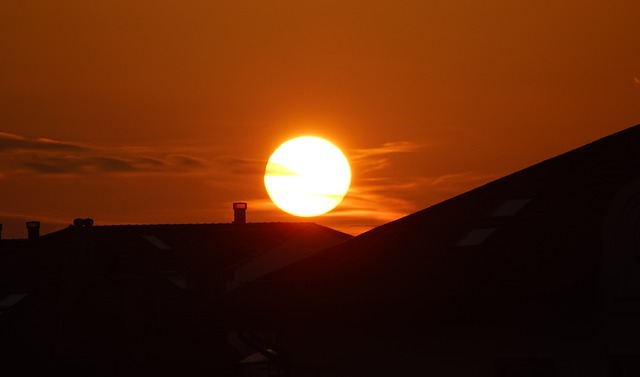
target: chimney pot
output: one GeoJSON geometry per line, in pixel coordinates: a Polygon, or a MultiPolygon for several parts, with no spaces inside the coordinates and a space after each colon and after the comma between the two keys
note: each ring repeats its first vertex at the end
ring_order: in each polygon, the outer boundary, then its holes
{"type": "Polygon", "coordinates": [[[234,219],[233,224],[242,225],[246,223],[246,217],[247,203],[245,202],[235,202],[233,203],[234,215],[234,219]]]}
{"type": "Polygon", "coordinates": [[[38,221],[29,221],[25,223],[28,231],[28,239],[32,240],[35,239],[39,238],[40,222],[38,221]]]}

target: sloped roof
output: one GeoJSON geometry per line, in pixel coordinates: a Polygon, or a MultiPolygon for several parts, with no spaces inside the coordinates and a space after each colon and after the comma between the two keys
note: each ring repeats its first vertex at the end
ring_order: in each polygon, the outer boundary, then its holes
{"type": "Polygon", "coordinates": [[[530,299],[542,296],[595,297],[602,246],[603,221],[612,196],[623,186],[640,177],[640,126],[635,126],[497,180],[438,204],[377,228],[267,276],[228,298],[231,307],[244,307],[248,322],[261,315],[267,319],[301,317],[303,313],[325,313],[335,310],[342,312],[353,310],[362,318],[375,311],[386,314],[398,307],[423,310],[434,302],[530,299]]]}
{"type": "Polygon", "coordinates": [[[78,236],[82,236],[83,247],[90,247],[95,266],[100,272],[111,273],[110,269],[122,267],[132,269],[141,268],[159,271],[171,271],[179,267],[176,262],[181,260],[182,266],[206,276],[214,276],[227,279],[232,278],[233,271],[259,256],[275,248],[281,253],[295,253],[297,249],[317,249],[349,239],[353,236],[310,222],[294,223],[250,223],[239,226],[231,224],[170,224],[148,225],[109,225],[78,228],[72,225],[62,230],[45,235],[35,240],[0,240],[0,256],[6,269],[0,290],[9,286],[27,286],[29,278],[37,278],[22,271],[36,264],[36,260],[58,261],[68,249],[79,246],[78,236]],[[137,257],[141,264],[130,264],[137,257]]]}
{"type": "Polygon", "coordinates": [[[250,223],[239,226],[231,224],[185,224],[91,226],[91,244],[96,254],[131,254],[154,255],[156,262],[155,269],[163,271],[169,271],[176,268],[175,263],[176,258],[184,262],[187,267],[206,276],[223,273],[225,278],[235,270],[260,255],[295,239],[302,243],[305,247],[314,248],[318,239],[306,240],[310,231],[316,234],[327,243],[332,244],[351,238],[349,235],[312,223],[250,223]]]}
{"type": "MultiPolygon", "coordinates": [[[[205,361],[223,363],[233,351],[226,341],[217,316],[219,311],[212,299],[226,291],[227,282],[234,278],[234,272],[255,258],[272,253],[289,255],[301,251],[315,250],[347,240],[352,236],[312,223],[248,223],[243,225],[223,224],[195,224],[72,226],[36,239],[0,243],[0,298],[1,304],[0,329],[9,331],[0,349],[5,354],[11,353],[15,359],[55,359],[109,365],[114,362],[138,362],[149,357],[161,360],[149,361],[150,365],[161,365],[165,362],[205,361]]],[[[290,259],[285,258],[279,261],[286,264],[290,259]]]]}

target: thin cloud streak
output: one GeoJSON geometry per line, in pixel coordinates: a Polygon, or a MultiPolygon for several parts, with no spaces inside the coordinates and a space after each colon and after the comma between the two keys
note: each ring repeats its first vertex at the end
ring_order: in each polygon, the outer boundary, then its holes
{"type": "Polygon", "coordinates": [[[172,151],[164,151],[158,147],[132,147],[137,153],[128,152],[127,147],[115,148],[94,147],[49,139],[44,138],[30,139],[17,135],[6,133],[0,133],[0,167],[5,176],[15,174],[38,174],[50,176],[71,176],[91,174],[135,174],[158,173],[185,173],[199,171],[207,167],[206,159],[172,151]]]}
{"type": "Polygon", "coordinates": [[[59,152],[82,151],[86,149],[82,146],[46,138],[30,139],[18,135],[2,132],[0,132],[0,152],[13,151],[61,151],[59,152]]]}
{"type": "Polygon", "coordinates": [[[377,147],[356,149],[351,152],[352,158],[360,159],[361,158],[367,158],[373,156],[385,155],[395,153],[407,153],[416,151],[425,147],[426,145],[408,141],[397,141],[395,142],[389,142],[385,143],[381,146],[377,147]]]}
{"type": "Polygon", "coordinates": [[[386,142],[380,146],[352,150],[349,154],[354,174],[354,180],[348,193],[337,208],[325,216],[328,220],[340,224],[337,228],[347,231],[357,230],[357,234],[381,224],[400,218],[415,210],[416,205],[406,198],[406,191],[415,190],[418,184],[416,179],[400,182],[389,177],[386,173],[394,167],[390,155],[414,153],[426,147],[425,145],[407,141],[386,142]]]}
{"type": "Polygon", "coordinates": [[[492,174],[477,172],[461,172],[457,173],[447,174],[436,177],[418,179],[417,185],[419,186],[427,188],[452,195],[458,194],[462,192],[478,186],[498,178],[498,174],[492,174]]]}
{"type": "Polygon", "coordinates": [[[226,155],[223,156],[219,156],[214,159],[214,162],[224,169],[234,174],[247,175],[263,175],[265,167],[265,163],[263,160],[226,155]]]}
{"type": "Polygon", "coordinates": [[[389,142],[385,143],[381,146],[369,148],[353,149],[349,154],[351,163],[360,174],[365,174],[386,169],[390,167],[390,161],[389,156],[395,154],[412,153],[425,148],[425,145],[407,141],[398,141],[396,142],[389,142]]]}
{"type": "Polygon", "coordinates": [[[278,163],[271,162],[267,166],[266,170],[265,175],[270,176],[300,176],[300,174],[286,166],[278,163]]]}
{"type": "Polygon", "coordinates": [[[352,187],[343,201],[336,209],[325,216],[331,222],[337,224],[335,228],[351,234],[358,234],[380,225],[400,218],[478,186],[496,178],[497,175],[472,172],[462,172],[432,177],[414,177],[402,182],[384,177],[374,177],[363,179],[352,187]]]}
{"type": "MultiPolygon", "coordinates": [[[[225,203],[238,200],[247,201],[254,221],[313,221],[355,235],[402,217],[485,182],[495,176],[471,172],[463,172],[430,177],[419,176],[399,178],[395,172],[407,158],[396,158],[400,155],[420,152],[426,145],[407,142],[390,142],[374,148],[356,149],[348,152],[354,175],[351,188],[337,208],[322,216],[307,218],[294,217],[279,210],[269,198],[263,184],[266,160],[249,156],[234,155],[217,150],[204,148],[178,148],[170,146],[128,146],[106,147],[46,139],[30,139],[17,135],[2,133],[0,137],[0,176],[7,183],[15,176],[62,177],[94,176],[98,179],[115,175],[126,177],[146,176],[152,174],[175,183],[174,176],[181,175],[210,187],[219,202],[212,202],[207,211],[212,216],[190,213],[186,215],[179,211],[191,211],[198,206],[169,208],[177,217],[207,219],[226,219],[229,211],[225,203]]],[[[131,214],[94,213],[103,220],[111,219],[113,223],[130,222],[131,214]]],[[[45,222],[59,225],[59,219],[52,219],[45,222]]],[[[24,219],[13,221],[18,227],[24,219]]],[[[154,211],[164,211],[160,206],[154,211]]],[[[154,221],[151,216],[144,221],[154,221]]]]}

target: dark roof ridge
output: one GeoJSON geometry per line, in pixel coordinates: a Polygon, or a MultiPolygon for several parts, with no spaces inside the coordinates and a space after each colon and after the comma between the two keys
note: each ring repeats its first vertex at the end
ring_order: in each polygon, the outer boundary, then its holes
{"type": "Polygon", "coordinates": [[[515,176],[522,174],[526,174],[537,169],[543,169],[550,164],[567,161],[581,153],[587,152],[593,148],[600,148],[613,143],[618,139],[626,142],[629,138],[629,133],[635,133],[640,143],[640,123],[633,126],[597,139],[570,150],[537,162],[478,186],[434,204],[397,219],[381,225],[362,234],[363,235],[385,226],[413,216],[426,211],[440,207],[459,200],[463,197],[475,194],[500,184],[507,182],[515,176]]]}
{"type": "MultiPolygon", "coordinates": [[[[127,223],[123,224],[97,224],[92,227],[140,227],[147,226],[145,227],[154,226],[182,226],[205,225],[222,225],[229,226],[234,225],[231,223],[127,223]]],[[[314,222],[249,222],[244,225],[253,225],[276,224],[310,224],[322,226],[314,222]]],[[[73,225],[70,226],[73,227],[73,225]]]]}

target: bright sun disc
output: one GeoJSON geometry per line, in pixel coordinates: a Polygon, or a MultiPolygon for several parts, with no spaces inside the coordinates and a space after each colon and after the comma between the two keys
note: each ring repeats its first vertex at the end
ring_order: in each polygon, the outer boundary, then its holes
{"type": "Polygon", "coordinates": [[[267,163],[264,177],[265,187],[271,199],[280,209],[291,214],[304,217],[317,216],[330,211],[338,205],[348,191],[351,179],[351,173],[349,164],[343,153],[331,143],[318,137],[306,136],[292,139],[284,143],[272,154],[267,163]]]}

